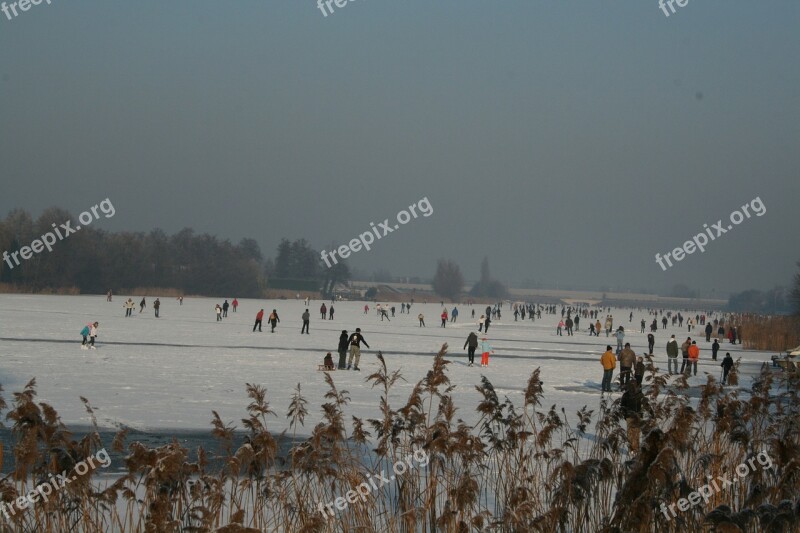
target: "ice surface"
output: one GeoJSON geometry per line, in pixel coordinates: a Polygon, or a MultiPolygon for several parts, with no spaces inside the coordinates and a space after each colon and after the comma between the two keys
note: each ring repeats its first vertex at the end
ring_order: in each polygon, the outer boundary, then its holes
{"type": "MultiPolygon", "coordinates": [[[[370,313],[363,314],[364,302],[336,302],[334,321],[319,319],[320,300],[311,301],[311,335],[300,335],[303,300],[241,300],[237,314],[230,311],[222,322],[216,322],[214,305],[224,299],[186,298],[182,306],[173,298],[162,298],[161,319],[153,316],[152,303],[156,295],[147,298],[148,307],[139,315],[138,302],[132,318],[125,318],[122,305],[128,295],[118,295],[109,304],[104,296],[54,296],[0,295],[0,381],[7,401],[33,377],[37,379],[38,398],[53,405],[67,425],[87,425],[90,420],[79,397],[84,396],[93,404],[99,425],[110,427],[124,425],[143,430],[210,429],[211,411],[216,410],[225,421],[241,426],[240,419],[246,417],[245,382],[266,386],[271,407],[277,414],[268,429],[278,432],[290,427],[286,415],[293,389],[299,382],[310,409],[302,435],[321,420],[321,407],[327,387],[317,367],[328,350],[336,354],[339,332],[360,327],[371,349],[362,348],[361,372],[336,371],[331,374],[338,388],[349,390],[351,401],[346,414],[377,419],[380,392],[364,380],[379,367],[375,353],[381,349],[391,370],[400,369],[406,381],[399,381],[390,399],[394,409],[403,406],[414,384],[424,377],[442,343],[449,343],[449,374],[459,418],[474,424],[479,418],[474,410],[480,398],[474,387],[485,374],[500,394],[520,405],[527,380],[535,367],[541,367],[545,395],[543,409],[555,403],[571,415],[584,404],[594,408],[599,404],[602,370],[598,359],[608,343],[617,346],[614,337],[589,337],[586,328],[590,320],[581,319],[581,330],[573,337],[557,337],[554,332],[561,315],[542,315],[542,319],[515,322],[507,303],[501,320],[493,321],[488,337],[496,352],[488,368],[466,366],[465,340],[469,331],[477,331],[476,320],[470,319],[471,307],[459,305],[459,322],[439,328],[442,307],[437,303],[415,303],[410,314],[398,314],[389,322],[380,320],[370,302],[370,313]],[[81,351],[79,333],[84,324],[99,320],[98,351],[81,351]],[[256,314],[260,308],[265,308],[264,332],[251,332],[256,314]],[[276,308],[282,321],[272,334],[265,317],[276,308]],[[419,329],[416,317],[422,311],[428,327],[419,329]]],[[[612,309],[616,326],[623,325],[634,350],[640,355],[646,350],[646,334],[638,333],[641,318],[652,321],[646,310],[634,311],[633,323],[628,322],[629,309],[612,309]]],[[[771,354],[744,350],[723,342],[719,360],[729,350],[734,358],[742,357],[740,384],[746,386],[771,354]]],[[[705,372],[720,378],[720,363],[711,361],[710,345],[698,329],[691,332],[702,349],[698,377],[689,380],[694,386],[705,381],[705,372]]],[[[688,334],[685,327],[657,331],[655,354],[659,367],[666,370],[665,344],[672,333],[681,343],[688,334]]],[[[474,305],[478,317],[487,306],[474,305]]]]}

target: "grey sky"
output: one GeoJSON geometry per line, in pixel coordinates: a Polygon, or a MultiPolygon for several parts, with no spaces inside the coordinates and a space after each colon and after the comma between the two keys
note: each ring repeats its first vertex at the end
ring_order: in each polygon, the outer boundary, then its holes
{"type": "Polygon", "coordinates": [[[0,13],[0,217],[16,206],[38,213],[54,204],[76,213],[108,197],[113,201],[117,215],[97,225],[109,230],[147,231],[157,226],[170,233],[187,226],[233,240],[253,236],[271,256],[280,237],[307,238],[317,249],[345,242],[426,195],[434,209],[433,217],[416,219],[350,261],[366,272],[382,267],[397,275],[433,275],[437,258],[456,259],[468,278],[477,278],[481,257],[488,254],[494,275],[505,281],[536,279],[548,285],[613,286],[659,290],[677,283],[724,292],[789,283],[800,255],[797,201],[800,189],[800,2],[789,1],[692,1],[667,19],[654,0],[613,2],[356,0],[324,18],[313,1],[51,1],[8,20],[0,13]],[[758,195],[765,203],[767,215],[749,220],[664,273],[653,254],[666,253],[758,195]]]}

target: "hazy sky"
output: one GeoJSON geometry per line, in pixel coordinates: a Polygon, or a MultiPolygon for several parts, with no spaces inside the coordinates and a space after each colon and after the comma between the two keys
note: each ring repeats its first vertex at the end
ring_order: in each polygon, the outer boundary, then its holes
{"type": "Polygon", "coordinates": [[[257,0],[85,1],[51,0],[9,20],[0,12],[0,217],[16,206],[37,214],[55,204],[76,214],[108,197],[117,214],[96,224],[104,229],[146,231],[158,226],[171,234],[187,226],[233,240],[255,237],[269,257],[281,237],[308,239],[317,248],[344,243],[425,196],[435,213],[411,222],[350,259],[351,266],[370,272],[382,266],[395,275],[433,275],[437,258],[456,259],[469,280],[477,277],[481,258],[488,254],[494,275],[506,282],[532,278],[548,285],[621,286],[659,290],[677,283],[721,292],[788,284],[800,257],[800,1],[692,0],[667,18],[654,0],[588,1],[354,0],[325,18],[312,0],[257,0]],[[764,216],[751,218],[665,272],[653,260],[676,247],[757,196],[768,209],[764,216]]]}

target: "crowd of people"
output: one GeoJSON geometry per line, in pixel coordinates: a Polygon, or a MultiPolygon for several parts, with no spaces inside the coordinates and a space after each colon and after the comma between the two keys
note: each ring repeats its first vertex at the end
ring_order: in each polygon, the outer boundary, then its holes
{"type": "MultiPolygon", "coordinates": [[[[730,318],[723,314],[701,313],[686,317],[681,311],[675,312],[658,309],[638,310],[646,311],[651,318],[640,318],[639,333],[645,333],[648,325],[650,330],[647,334],[648,351],[639,356],[633,351],[629,342],[625,342],[626,335],[625,326],[619,325],[614,330],[614,318],[610,308],[592,308],[588,306],[548,305],[518,302],[510,304],[515,322],[541,320],[543,315],[556,315],[557,321],[555,336],[573,336],[580,331],[581,318],[588,322],[588,335],[598,337],[602,331],[616,339],[616,350],[609,344],[600,359],[603,370],[601,392],[611,392],[614,371],[619,363],[618,390],[626,390],[629,383],[643,386],[644,370],[644,356],[653,356],[660,321],[662,331],[671,323],[673,327],[682,328],[685,322],[689,333],[700,325],[707,344],[711,342],[712,336],[716,333],[711,349],[711,361],[717,361],[722,339],[734,344],[742,342],[741,335],[730,318]]],[[[467,365],[472,368],[476,351],[481,354],[481,366],[487,368],[493,349],[487,336],[491,323],[501,319],[504,301],[486,307],[477,319],[473,304],[469,302],[471,317],[477,326],[477,332],[470,331],[462,348],[467,351],[467,365]]],[[[696,376],[700,357],[700,347],[697,341],[688,336],[680,346],[673,333],[665,345],[668,375],[696,376]],[[678,370],[678,356],[682,355],[682,364],[678,370]]],[[[370,348],[359,328],[352,333],[342,329],[338,344],[339,361],[335,367],[342,370],[359,370],[361,344],[370,348]]],[[[83,338],[81,348],[94,349],[99,322],[86,324],[80,333],[83,338]]],[[[456,305],[450,309],[441,302],[440,329],[457,322],[460,311],[456,305]]],[[[215,304],[216,321],[220,322],[228,317],[228,311],[237,312],[239,301],[234,297],[230,304],[226,298],[222,304],[215,304]]],[[[396,306],[375,302],[375,313],[382,323],[396,317],[396,306]]],[[[305,308],[301,316],[301,334],[310,334],[310,297],[304,299],[305,308]]],[[[320,320],[334,321],[334,300],[329,305],[323,302],[319,308],[320,320]]],[[[728,352],[722,362],[722,382],[726,383],[731,370],[734,366],[732,356],[728,352]]],[[[272,334],[281,322],[276,308],[266,317],[272,334]]],[[[263,308],[257,311],[252,331],[261,332],[265,312],[263,308]]],[[[131,317],[136,304],[131,297],[124,302],[125,317],[131,317]]],[[[415,301],[400,302],[400,314],[410,315],[415,301]]],[[[157,297],[152,305],[156,319],[160,316],[161,301],[157,297]]],[[[426,327],[424,314],[420,312],[417,316],[418,327],[426,327]]],[[[139,303],[139,314],[148,306],[144,296],[139,303]]],[[[634,311],[628,313],[629,324],[634,322],[634,311]]],[[[370,308],[368,303],[363,306],[364,314],[369,314],[370,308]]],[[[334,369],[326,357],[325,369],[334,369]]],[[[179,304],[183,305],[183,297],[178,297],[179,304]]],[[[110,290],[106,301],[112,301],[110,290]]]]}

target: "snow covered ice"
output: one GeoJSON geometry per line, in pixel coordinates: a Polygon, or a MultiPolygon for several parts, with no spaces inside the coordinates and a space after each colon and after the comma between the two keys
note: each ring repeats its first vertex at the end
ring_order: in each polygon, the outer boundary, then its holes
{"type": "MultiPolygon", "coordinates": [[[[245,390],[246,382],[266,386],[270,405],[277,414],[268,428],[275,433],[289,428],[286,413],[294,387],[299,383],[308,402],[307,431],[320,421],[325,392],[324,373],[316,370],[329,350],[338,361],[336,350],[341,329],[351,333],[359,326],[370,348],[362,347],[360,372],[337,370],[331,374],[337,387],[348,391],[351,398],[346,415],[377,419],[380,392],[364,380],[379,367],[375,353],[382,351],[390,371],[400,369],[405,380],[397,383],[390,400],[395,408],[405,403],[414,384],[425,376],[443,343],[448,343],[448,371],[459,417],[471,424],[479,420],[474,409],[481,398],[474,388],[485,374],[500,395],[522,405],[522,392],[533,369],[541,367],[546,406],[555,404],[571,415],[585,404],[594,409],[599,404],[602,373],[599,359],[607,344],[617,346],[614,338],[588,336],[589,319],[581,319],[581,330],[572,337],[555,335],[560,315],[543,315],[540,319],[515,322],[508,305],[504,305],[502,318],[492,322],[488,337],[495,351],[488,368],[466,366],[466,351],[462,348],[469,332],[477,330],[477,319],[470,319],[471,307],[460,304],[458,322],[439,328],[442,307],[437,303],[414,303],[410,314],[400,314],[400,303],[385,302],[398,308],[391,322],[381,321],[370,302],[370,312],[363,314],[364,301],[336,302],[334,321],[320,319],[321,300],[310,301],[310,335],[300,335],[304,300],[240,300],[239,311],[216,323],[214,307],[224,298],[186,298],[182,306],[173,298],[161,297],[161,318],[155,319],[151,303],[159,295],[147,296],[147,307],[140,315],[138,304],[131,318],[125,318],[123,304],[129,295],[119,294],[109,304],[104,296],[54,296],[0,295],[0,378],[7,400],[35,376],[39,400],[53,405],[67,427],[86,426],[90,421],[80,397],[85,396],[94,408],[98,424],[109,428],[127,426],[144,431],[209,430],[212,410],[239,427],[249,402],[245,390]],[[265,320],[262,333],[252,331],[255,315],[263,307],[266,316],[276,308],[281,320],[274,334],[265,320]],[[82,326],[98,320],[97,351],[80,349],[82,326]],[[424,313],[428,328],[418,328],[417,314],[424,313]]],[[[690,334],[702,348],[697,376],[688,381],[694,386],[705,382],[707,373],[720,378],[720,361],[729,350],[735,360],[741,357],[740,384],[745,387],[772,353],[743,350],[742,346],[722,343],[718,362],[711,361],[711,349],[699,327],[691,332],[671,325],[656,332],[655,360],[660,370],[667,371],[665,344],[673,333],[680,343],[690,334]]],[[[639,333],[639,320],[653,321],[646,310],[634,311],[633,323],[627,321],[631,309],[613,308],[614,326],[625,326],[626,340],[639,356],[647,350],[646,334],[639,333]]],[[[476,318],[482,314],[486,304],[475,304],[476,318]]]]}

